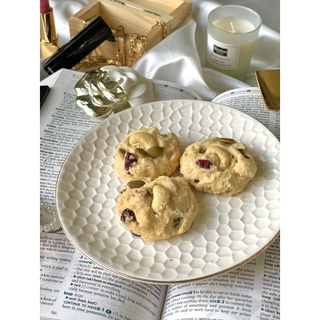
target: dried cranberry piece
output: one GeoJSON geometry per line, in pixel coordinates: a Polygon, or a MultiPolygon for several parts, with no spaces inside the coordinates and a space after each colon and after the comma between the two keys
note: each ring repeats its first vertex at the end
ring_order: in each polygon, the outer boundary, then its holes
{"type": "Polygon", "coordinates": [[[197,160],[196,163],[199,167],[206,169],[210,169],[210,168],[212,165],[211,161],[207,160],[205,160],[199,159],[201,160],[197,160]]]}
{"type": "Polygon", "coordinates": [[[130,173],[130,169],[137,160],[135,156],[131,153],[127,152],[125,155],[124,163],[125,169],[127,173],[130,173]]]}
{"type": "Polygon", "coordinates": [[[126,222],[131,223],[129,222],[134,222],[138,221],[136,219],[135,213],[131,210],[127,208],[122,212],[120,219],[122,220],[120,221],[122,221],[126,223],[126,222]]]}

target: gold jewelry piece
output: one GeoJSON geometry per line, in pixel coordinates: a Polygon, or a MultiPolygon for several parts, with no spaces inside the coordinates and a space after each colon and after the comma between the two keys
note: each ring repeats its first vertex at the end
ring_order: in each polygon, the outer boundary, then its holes
{"type": "Polygon", "coordinates": [[[126,65],[126,52],[125,48],[126,36],[124,30],[124,28],[121,24],[120,26],[116,28],[117,47],[117,50],[116,59],[119,65],[123,66],[126,65]]]}
{"type": "MultiPolygon", "coordinates": [[[[96,52],[92,52],[80,62],[75,66],[72,69],[86,72],[95,70],[102,66],[107,65],[127,66],[131,67],[146,51],[146,47],[148,39],[146,36],[135,33],[128,35],[125,32],[124,26],[120,25],[115,29],[114,33],[116,41],[116,56],[106,58],[102,56],[97,54],[96,52]]],[[[164,38],[167,36],[168,32],[167,28],[163,21],[158,18],[152,28],[159,26],[162,28],[162,37],[164,38]]],[[[97,17],[93,16],[85,20],[81,21],[84,29],[89,23],[97,17]]]]}
{"type": "Polygon", "coordinates": [[[152,29],[157,26],[160,26],[162,29],[162,35],[163,39],[167,37],[168,33],[167,27],[166,26],[162,20],[158,19],[156,20],[156,24],[152,26],[152,29]]]}
{"type": "Polygon", "coordinates": [[[140,36],[139,34],[135,33],[134,32],[131,36],[131,38],[129,44],[129,57],[128,66],[130,66],[131,67],[146,51],[146,44],[148,40],[145,36],[140,36]]]}

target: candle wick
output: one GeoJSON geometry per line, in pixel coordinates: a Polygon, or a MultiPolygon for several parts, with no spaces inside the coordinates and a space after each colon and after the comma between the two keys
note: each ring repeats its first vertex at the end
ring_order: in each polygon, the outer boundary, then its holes
{"type": "Polygon", "coordinates": [[[231,30],[234,34],[236,31],[234,27],[232,20],[230,23],[231,27],[231,30]]]}

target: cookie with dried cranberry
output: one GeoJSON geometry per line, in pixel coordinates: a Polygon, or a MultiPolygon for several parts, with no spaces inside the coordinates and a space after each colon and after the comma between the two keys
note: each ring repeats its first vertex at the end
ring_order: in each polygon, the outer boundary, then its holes
{"type": "Polygon", "coordinates": [[[174,133],[170,132],[162,135],[157,127],[149,127],[134,131],[127,135],[119,144],[116,150],[115,157],[114,167],[118,174],[127,181],[142,179],[149,179],[151,180],[162,175],[170,176],[175,172],[179,165],[180,155],[180,143],[178,138],[174,133]]]}
{"type": "Polygon", "coordinates": [[[188,182],[183,177],[173,177],[161,176],[148,183],[140,180],[130,181],[120,195],[117,204],[117,210],[121,223],[129,229],[133,234],[141,236],[144,241],[156,241],[169,238],[175,235],[182,234],[189,230],[198,212],[198,205],[194,194],[188,182]]]}
{"type": "Polygon", "coordinates": [[[257,169],[257,165],[253,155],[248,149],[246,145],[229,138],[223,138],[213,137],[200,140],[188,146],[185,150],[180,159],[180,172],[189,183],[199,191],[215,194],[233,195],[241,192],[255,176],[257,169]]]}

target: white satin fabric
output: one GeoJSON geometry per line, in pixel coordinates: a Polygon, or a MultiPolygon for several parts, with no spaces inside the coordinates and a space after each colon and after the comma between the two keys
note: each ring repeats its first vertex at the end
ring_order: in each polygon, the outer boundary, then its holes
{"type": "MultiPolygon", "coordinates": [[[[248,86],[257,86],[255,72],[259,70],[280,68],[280,0],[226,0],[214,1],[194,0],[191,15],[185,21],[183,26],[163,40],[141,57],[132,68],[147,78],[174,82],[194,90],[205,100],[210,101],[218,94],[231,89],[248,86]],[[207,32],[207,18],[210,11],[221,4],[237,4],[247,6],[258,12],[262,18],[263,24],[261,28],[258,40],[246,78],[241,81],[205,67],[207,32]]],[[[51,0],[50,3],[54,10],[57,31],[59,38],[59,45],[63,45],[70,40],[68,19],[89,2],[89,0],[74,0],[70,1],[58,0],[51,0]]]]}

